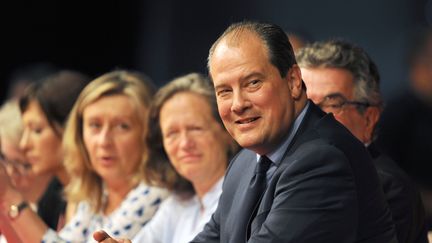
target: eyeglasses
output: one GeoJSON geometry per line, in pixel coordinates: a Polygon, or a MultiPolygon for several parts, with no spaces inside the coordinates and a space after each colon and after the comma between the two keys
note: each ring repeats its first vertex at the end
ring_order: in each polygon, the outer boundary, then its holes
{"type": "Polygon", "coordinates": [[[354,106],[358,108],[360,112],[363,112],[365,108],[372,106],[374,106],[368,102],[352,101],[350,101],[342,95],[340,94],[332,94],[327,96],[321,101],[321,102],[317,104],[322,110],[328,113],[338,114],[347,106],[354,106]]]}

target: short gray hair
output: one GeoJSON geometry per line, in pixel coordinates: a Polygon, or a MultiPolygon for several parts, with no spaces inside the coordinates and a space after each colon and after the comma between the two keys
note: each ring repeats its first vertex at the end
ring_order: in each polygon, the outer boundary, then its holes
{"type": "MultiPolygon", "coordinates": [[[[340,68],[348,71],[354,76],[354,96],[357,101],[369,103],[370,104],[382,108],[382,100],[379,87],[380,77],[377,67],[365,51],[361,48],[349,42],[341,40],[328,40],[330,41],[317,42],[307,45],[299,51],[296,57],[299,66],[303,68],[340,68]]],[[[357,107],[360,113],[364,112],[364,107],[357,107]]]]}

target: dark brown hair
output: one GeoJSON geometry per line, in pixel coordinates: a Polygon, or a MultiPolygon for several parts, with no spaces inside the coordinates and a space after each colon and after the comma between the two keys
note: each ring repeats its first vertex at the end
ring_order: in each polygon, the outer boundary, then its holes
{"type": "Polygon", "coordinates": [[[65,70],[49,76],[45,79],[39,82],[33,83],[26,89],[24,95],[20,98],[19,103],[21,113],[25,112],[30,102],[35,101],[39,104],[50,125],[59,136],[61,136],[61,132],[58,128],[64,128],[68,115],[72,108],[76,99],[81,91],[90,80],[90,78],[83,74],[75,71],[65,70]]]}

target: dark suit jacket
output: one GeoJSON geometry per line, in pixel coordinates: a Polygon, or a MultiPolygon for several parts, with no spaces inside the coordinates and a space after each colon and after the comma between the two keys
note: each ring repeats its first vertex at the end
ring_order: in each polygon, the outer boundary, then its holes
{"type": "Polygon", "coordinates": [[[367,147],[376,167],[385,195],[387,201],[391,210],[394,223],[395,223],[397,236],[399,243],[427,243],[427,231],[424,208],[422,202],[419,192],[408,176],[391,158],[380,152],[375,143],[373,143],[367,147]]]}
{"type": "Polygon", "coordinates": [[[378,146],[390,157],[412,178],[414,182],[420,185],[429,191],[432,191],[432,177],[430,173],[432,169],[430,154],[432,150],[432,144],[431,140],[432,134],[432,105],[425,102],[417,97],[413,92],[409,92],[389,101],[381,116],[378,126],[379,135],[377,139],[378,146]]]}
{"type": "MultiPolygon", "coordinates": [[[[375,168],[368,153],[363,144],[353,137],[350,132],[337,122],[331,114],[327,115],[311,102],[309,108],[291,144],[288,148],[280,164],[274,173],[263,196],[255,218],[251,221],[251,237],[248,242],[333,243],[356,242],[379,243],[397,242],[390,211],[385,201],[375,168]]],[[[226,175],[218,208],[203,230],[192,242],[212,242],[235,243],[232,237],[232,232],[238,232],[236,219],[256,163],[256,153],[243,149],[232,161],[226,175]]],[[[246,232],[244,232],[245,238],[239,241],[246,242],[246,232]]]]}

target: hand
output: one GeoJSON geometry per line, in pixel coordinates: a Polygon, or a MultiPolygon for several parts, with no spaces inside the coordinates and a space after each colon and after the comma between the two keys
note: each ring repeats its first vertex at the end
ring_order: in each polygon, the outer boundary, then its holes
{"type": "Polygon", "coordinates": [[[115,239],[110,237],[105,231],[101,230],[97,231],[96,230],[93,234],[93,238],[98,242],[107,243],[131,243],[131,241],[127,239],[115,239]]]}

